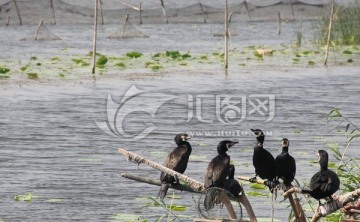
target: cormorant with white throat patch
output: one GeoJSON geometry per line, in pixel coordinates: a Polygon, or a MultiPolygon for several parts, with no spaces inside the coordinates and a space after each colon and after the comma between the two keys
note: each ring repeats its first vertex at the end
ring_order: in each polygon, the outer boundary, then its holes
{"type": "Polygon", "coordinates": [[[292,186],[291,184],[294,179],[296,172],[296,163],[294,158],[290,155],[288,151],[289,145],[289,141],[287,138],[283,138],[282,141],[282,150],[281,154],[278,155],[275,160],[276,164],[276,175],[277,179],[281,179],[283,180],[283,184],[285,185],[287,189],[292,186]]]}
{"type": "Polygon", "coordinates": [[[332,199],[332,195],[338,190],[340,186],[340,182],[339,178],[335,172],[329,169],[328,168],[328,153],[324,150],[319,150],[318,153],[317,153],[319,157],[320,171],[314,174],[310,182],[310,190],[302,190],[302,193],[308,194],[319,201],[319,204],[321,204],[320,199],[323,199],[328,198],[332,199]]]}

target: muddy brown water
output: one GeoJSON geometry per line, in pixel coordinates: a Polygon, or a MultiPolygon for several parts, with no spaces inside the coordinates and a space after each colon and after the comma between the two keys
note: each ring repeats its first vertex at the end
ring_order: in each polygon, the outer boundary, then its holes
{"type": "MultiPolygon", "coordinates": [[[[160,188],[124,179],[120,175],[123,171],[155,178],[160,177],[158,172],[144,165],[137,166],[126,161],[125,157],[117,153],[117,147],[123,147],[162,164],[165,155],[174,147],[173,136],[180,132],[192,132],[193,157],[185,174],[201,181],[208,162],[216,153],[216,145],[222,139],[238,139],[240,143],[228,152],[236,166],[236,175],[253,176],[254,172],[251,161],[252,151],[255,139],[250,132],[249,128],[260,128],[267,132],[265,146],[276,156],[280,151],[280,139],[286,136],[290,141],[290,151],[297,160],[298,172],[296,177],[303,185],[319,167],[311,163],[315,158],[314,151],[327,148],[326,144],[333,140],[343,142],[344,138],[333,131],[324,116],[334,107],[339,107],[353,122],[359,122],[359,70],[357,66],[303,68],[299,67],[251,67],[242,69],[232,66],[226,77],[221,68],[210,70],[177,70],[153,76],[144,74],[133,78],[102,78],[94,82],[87,81],[83,84],[57,81],[46,83],[18,85],[3,88],[0,93],[0,220],[9,221],[111,221],[112,216],[118,214],[138,214],[151,221],[166,213],[162,208],[150,207],[140,209],[141,205],[149,202],[146,197],[156,195],[160,188]],[[135,87],[142,92],[125,101],[131,105],[125,109],[126,118],[121,122],[121,116],[114,113],[119,107],[123,97],[130,88],[135,87]],[[120,136],[107,134],[96,125],[116,115],[116,130],[125,130],[120,136]],[[126,140],[123,135],[134,135],[149,126],[156,127],[142,139],[134,141],[126,140]],[[31,202],[14,201],[14,196],[23,194],[30,192],[35,196],[31,202]],[[235,101],[237,107],[246,108],[239,113],[237,108],[227,113],[224,108],[233,104],[228,102],[235,101]],[[251,113],[253,106],[267,100],[264,108],[251,113]],[[225,114],[233,121],[245,118],[237,124],[225,123],[225,114]],[[113,109],[109,109],[108,94],[113,98],[113,109]],[[274,117],[267,121],[269,110],[273,111],[274,117]],[[153,116],[143,111],[154,111],[153,116]],[[190,113],[194,116],[188,121],[190,113]],[[233,98],[226,103],[226,98],[233,98]],[[133,104],[141,104],[138,108],[133,104]]],[[[207,52],[221,48],[223,40],[207,35],[221,29],[221,25],[208,26],[200,25],[190,26],[191,31],[185,32],[190,25],[160,25],[160,34],[154,36],[163,41],[133,40],[116,42],[117,52],[111,51],[114,41],[104,41],[98,45],[106,52],[123,53],[131,49],[150,52],[173,49],[207,52]],[[185,38],[171,33],[183,33],[185,38]],[[199,36],[187,35],[195,33],[199,36]]],[[[0,27],[4,32],[2,39],[9,42],[1,56],[2,61],[9,58],[26,59],[32,55],[43,56],[55,56],[63,47],[85,55],[91,48],[91,39],[86,33],[73,38],[73,33],[84,31],[89,29],[73,27],[53,27],[66,41],[52,43],[50,48],[38,43],[17,41],[34,27],[24,28],[16,27],[11,29],[0,27]],[[9,38],[15,33],[17,38],[9,38]]],[[[276,44],[293,41],[295,32],[289,32],[276,39],[276,34],[255,39],[259,32],[252,30],[244,37],[239,36],[232,40],[239,44],[276,44]]],[[[271,217],[271,197],[249,197],[257,217],[271,217]]],[[[174,200],[174,204],[187,206],[187,211],[179,213],[198,217],[194,200],[198,200],[199,195],[175,192],[183,198],[174,200]]],[[[280,203],[280,196],[275,205],[275,218],[285,222],[289,214],[286,203],[280,203]]],[[[254,28],[274,30],[277,24],[253,24],[254,28]]],[[[348,153],[354,157],[359,157],[359,150],[352,148],[348,153]]],[[[142,26],[150,32],[155,30],[153,26],[142,26]]],[[[117,27],[104,27],[109,33],[117,27]]],[[[249,185],[245,185],[245,189],[250,191],[249,185]]],[[[332,156],[330,161],[336,162],[332,156]]]]}

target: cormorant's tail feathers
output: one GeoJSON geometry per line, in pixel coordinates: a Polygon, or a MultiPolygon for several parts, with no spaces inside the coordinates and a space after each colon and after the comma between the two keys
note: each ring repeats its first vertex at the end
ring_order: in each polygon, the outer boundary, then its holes
{"type": "Polygon", "coordinates": [[[310,190],[302,189],[301,192],[303,194],[310,194],[313,192],[310,190]]]}
{"type": "Polygon", "coordinates": [[[160,188],[158,195],[158,198],[160,198],[160,200],[163,200],[167,194],[167,192],[170,186],[168,183],[163,183],[160,188]]]}

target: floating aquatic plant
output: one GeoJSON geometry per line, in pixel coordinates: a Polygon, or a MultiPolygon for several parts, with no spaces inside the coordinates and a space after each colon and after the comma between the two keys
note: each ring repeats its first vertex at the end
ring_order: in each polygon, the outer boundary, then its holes
{"type": "Polygon", "coordinates": [[[5,67],[0,66],[0,74],[5,74],[11,71],[10,70],[10,69],[5,67]]]}
{"type": "Polygon", "coordinates": [[[143,54],[139,52],[133,51],[131,52],[126,53],[126,56],[132,58],[138,58],[142,56],[143,56],[143,54]]]}
{"type": "Polygon", "coordinates": [[[71,60],[76,64],[80,65],[81,66],[89,66],[90,64],[82,59],[75,59],[77,58],[71,60]]]}
{"type": "Polygon", "coordinates": [[[28,78],[30,79],[34,79],[34,80],[39,78],[37,73],[27,73],[28,78]]]}
{"type": "Polygon", "coordinates": [[[21,201],[30,202],[33,198],[33,197],[32,193],[29,192],[24,195],[16,195],[14,198],[15,201],[21,201]]]}
{"type": "Polygon", "coordinates": [[[102,55],[96,62],[96,67],[100,68],[104,68],[105,64],[108,62],[108,58],[106,56],[102,55]]]}

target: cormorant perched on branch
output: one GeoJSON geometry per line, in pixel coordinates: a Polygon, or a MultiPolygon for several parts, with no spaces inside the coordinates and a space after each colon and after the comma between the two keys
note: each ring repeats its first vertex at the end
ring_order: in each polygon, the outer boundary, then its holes
{"type": "MultiPolygon", "coordinates": [[[[185,172],[188,163],[189,157],[192,151],[192,148],[190,144],[187,140],[190,139],[189,135],[185,133],[180,134],[176,135],[174,140],[177,145],[178,145],[166,158],[163,165],[164,166],[182,174],[185,172]]],[[[161,200],[166,196],[168,188],[169,188],[169,183],[179,183],[178,178],[174,178],[173,176],[165,174],[166,173],[161,172],[160,179],[162,183],[161,187],[159,191],[158,196],[161,200]]]]}
{"type": "Polygon", "coordinates": [[[332,199],[332,195],[339,189],[340,185],[340,181],[336,173],[331,170],[328,169],[328,153],[324,150],[319,150],[317,154],[318,154],[319,157],[320,171],[314,174],[310,182],[310,190],[302,190],[302,193],[308,194],[312,197],[318,200],[319,200],[319,204],[321,204],[320,199],[328,198],[332,199]]]}
{"type": "MultiPolygon", "coordinates": [[[[275,160],[271,153],[267,150],[263,148],[263,145],[265,137],[264,133],[259,129],[251,129],[251,130],[256,136],[257,142],[254,148],[253,159],[253,163],[255,170],[255,177],[251,180],[255,180],[257,175],[258,176],[263,180],[267,180],[271,183],[275,178],[276,174],[275,173],[276,166],[275,164],[275,160]]],[[[268,185],[270,190],[272,190],[270,185],[268,185]]]]}
{"type": "Polygon", "coordinates": [[[288,188],[292,186],[291,184],[294,179],[296,172],[296,166],[295,159],[288,153],[289,141],[287,138],[283,138],[282,141],[282,153],[277,156],[275,160],[276,164],[276,175],[277,179],[281,179],[283,180],[283,184],[288,188]]]}
{"type": "Polygon", "coordinates": [[[229,168],[229,172],[228,179],[225,180],[224,185],[224,189],[228,190],[231,193],[235,196],[238,196],[239,194],[242,190],[242,188],[239,182],[234,178],[235,170],[235,166],[231,164],[229,168]]]}
{"type": "Polygon", "coordinates": [[[229,172],[230,166],[230,156],[228,156],[226,152],[227,152],[229,148],[239,142],[235,141],[225,140],[219,143],[217,148],[218,154],[217,156],[213,158],[209,164],[205,173],[205,178],[204,187],[206,188],[213,187],[217,187],[224,188],[224,184],[226,180],[226,179],[229,175],[230,171],[229,172]]]}

